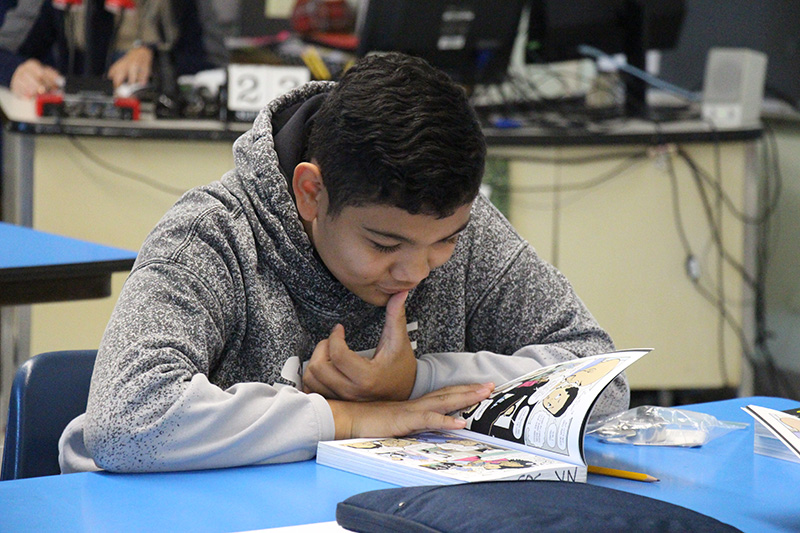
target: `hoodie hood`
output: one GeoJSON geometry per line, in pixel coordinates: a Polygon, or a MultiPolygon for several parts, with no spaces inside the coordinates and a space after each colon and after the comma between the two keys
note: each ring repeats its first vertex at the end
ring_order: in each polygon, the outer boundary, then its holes
{"type": "Polygon", "coordinates": [[[375,312],[376,308],[362,301],[333,277],[318,257],[300,221],[289,185],[294,166],[303,160],[308,132],[315,112],[324,99],[324,95],[334,86],[333,82],[311,82],[276,99],[260,112],[252,128],[234,142],[234,169],[221,180],[239,199],[251,226],[256,243],[259,264],[269,264],[282,280],[293,299],[309,307],[309,312],[337,319],[344,316],[352,317],[375,312]]]}

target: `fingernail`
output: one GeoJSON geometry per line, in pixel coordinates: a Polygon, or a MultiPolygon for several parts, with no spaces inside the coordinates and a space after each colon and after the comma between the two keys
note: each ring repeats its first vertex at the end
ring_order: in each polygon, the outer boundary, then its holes
{"type": "Polygon", "coordinates": [[[494,383],[490,382],[482,384],[478,390],[478,392],[483,393],[489,392],[489,393],[493,391],[494,387],[494,383]]]}

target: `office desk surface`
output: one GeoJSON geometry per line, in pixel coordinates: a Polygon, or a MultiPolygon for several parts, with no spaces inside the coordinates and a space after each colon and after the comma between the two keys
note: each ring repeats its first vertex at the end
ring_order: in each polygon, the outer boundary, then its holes
{"type": "Polygon", "coordinates": [[[124,120],[73,118],[39,117],[36,113],[35,100],[18,97],[5,88],[0,87],[0,104],[5,120],[5,127],[14,132],[26,134],[47,134],[168,139],[223,140],[234,140],[250,127],[250,123],[240,122],[225,122],[207,119],[156,119],[152,113],[143,113],[141,120],[124,120]]]}
{"type": "MultiPolygon", "coordinates": [[[[580,127],[560,128],[529,127],[511,128],[484,127],[487,145],[494,147],[516,147],[548,145],[558,146],[648,144],[707,142],[726,142],[758,139],[762,133],[761,124],[749,124],[735,127],[717,128],[704,120],[693,119],[658,122],[641,119],[619,119],[603,125],[601,130],[580,127]]],[[[6,120],[6,126],[10,131],[26,134],[44,134],[175,139],[218,140],[222,139],[235,140],[252,125],[247,122],[225,122],[209,119],[157,119],[150,113],[144,112],[138,121],[40,117],[35,113],[35,101],[14,96],[8,89],[0,87],[0,105],[6,120]]]]}
{"type": "Polygon", "coordinates": [[[110,279],[113,272],[129,270],[132,266],[136,256],[135,252],[51,234],[5,223],[0,223],[0,305],[14,305],[108,296],[110,292],[110,279]]]}
{"type": "MultiPolygon", "coordinates": [[[[183,473],[120,475],[104,473],[84,473],[0,482],[0,527],[3,531],[56,530],[83,531],[239,531],[334,520],[336,504],[350,495],[391,485],[308,462],[183,473]]],[[[668,501],[702,512],[746,531],[800,531],[800,515],[797,511],[796,489],[800,484],[800,464],[753,454],[753,420],[739,408],[749,402],[785,410],[798,404],[794,401],[759,397],[724,401],[685,407],[715,415],[720,419],[750,422],[751,426],[719,438],[700,448],[686,449],[603,444],[588,438],[586,444],[591,458],[601,464],[645,471],[662,479],[654,484],[589,475],[589,482],[668,501]]]]}
{"type": "Polygon", "coordinates": [[[740,408],[745,405],[754,404],[781,410],[797,407],[800,402],[780,398],[752,397],[679,407],[683,409],[707,413],[721,420],[749,423],[746,430],[735,430],[698,448],[675,448],[606,444],[589,437],[584,441],[588,463],[647,473],[661,479],[656,483],[641,483],[601,476],[589,476],[590,483],[627,491],[677,504],[711,516],[747,532],[800,532],[800,513],[797,501],[797,489],[800,485],[800,464],[755,454],[753,450],[753,419],[740,408]]]}
{"type": "Polygon", "coordinates": [[[241,531],[334,520],[336,504],[350,496],[364,491],[393,487],[389,484],[318,465],[312,461],[278,465],[178,473],[117,475],[104,473],[84,473],[0,482],[0,530],[5,532],[20,531],[79,531],[208,532],[241,531]]]}

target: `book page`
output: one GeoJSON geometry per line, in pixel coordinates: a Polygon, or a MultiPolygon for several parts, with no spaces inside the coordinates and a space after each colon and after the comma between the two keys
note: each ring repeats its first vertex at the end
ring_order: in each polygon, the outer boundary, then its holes
{"type": "Polygon", "coordinates": [[[588,415],[597,398],[610,382],[626,368],[650,350],[629,350],[578,359],[542,368],[499,386],[488,399],[462,412],[461,416],[467,419],[467,428],[472,431],[532,447],[549,457],[584,465],[582,447],[583,433],[588,415]]]}
{"type": "Polygon", "coordinates": [[[763,425],[782,442],[800,459],[800,418],[788,413],[768,408],[754,405],[749,405],[742,408],[763,425]]]}
{"type": "Polygon", "coordinates": [[[427,431],[399,438],[364,438],[321,442],[318,447],[317,462],[401,485],[423,483],[452,483],[511,479],[520,480],[553,479],[568,481],[585,481],[585,467],[566,463],[537,455],[532,452],[479,441],[455,432],[441,431],[427,431]]]}

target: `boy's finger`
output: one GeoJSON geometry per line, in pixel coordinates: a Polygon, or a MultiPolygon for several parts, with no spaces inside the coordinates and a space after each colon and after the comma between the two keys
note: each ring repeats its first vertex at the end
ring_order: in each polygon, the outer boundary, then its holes
{"type": "Polygon", "coordinates": [[[417,400],[417,408],[414,417],[415,421],[411,422],[408,431],[414,431],[436,429],[463,429],[466,425],[466,420],[460,417],[451,416],[447,414],[467,408],[487,398],[493,389],[493,384],[482,384],[450,387],[432,392],[417,400]]]}
{"type": "Polygon", "coordinates": [[[315,378],[314,373],[306,373],[303,377],[303,392],[308,393],[317,393],[328,399],[339,399],[335,392],[315,378]]]}
{"type": "MultiPolygon", "coordinates": [[[[317,349],[312,355],[311,359],[303,374],[303,392],[316,392],[330,399],[348,399],[349,393],[352,385],[348,377],[341,373],[331,360],[328,351],[317,349]]],[[[318,344],[318,348],[323,344],[328,344],[330,339],[325,339],[318,344]]]]}
{"type": "Polygon", "coordinates": [[[390,346],[389,352],[392,353],[399,351],[403,344],[408,342],[408,337],[406,320],[405,303],[408,295],[408,291],[404,291],[399,293],[394,294],[389,300],[386,307],[386,315],[385,322],[381,337],[378,346],[378,352],[385,346],[390,346]]]}
{"type": "Polygon", "coordinates": [[[341,324],[337,324],[333,329],[328,339],[330,360],[339,372],[351,379],[359,377],[361,373],[366,371],[367,362],[365,359],[351,351],[345,340],[345,332],[344,328],[341,324]]]}
{"type": "Polygon", "coordinates": [[[483,384],[477,384],[453,386],[434,391],[416,400],[422,409],[437,412],[443,414],[469,407],[489,397],[494,387],[493,383],[487,383],[483,384]]]}
{"type": "Polygon", "coordinates": [[[331,351],[340,351],[344,350],[349,349],[346,343],[344,327],[340,324],[336,324],[332,330],[328,338],[328,342],[330,347],[331,347],[331,351]]]}
{"type": "Polygon", "coordinates": [[[398,436],[403,436],[420,431],[435,430],[452,430],[463,429],[466,425],[466,420],[449,416],[433,411],[417,411],[413,412],[407,412],[390,419],[390,434],[398,436]]]}
{"type": "Polygon", "coordinates": [[[328,398],[335,397],[338,395],[332,394],[331,385],[335,381],[343,379],[338,376],[339,372],[330,360],[330,339],[324,339],[318,343],[313,352],[308,364],[303,373],[303,388],[304,392],[317,392],[328,398]]]}

